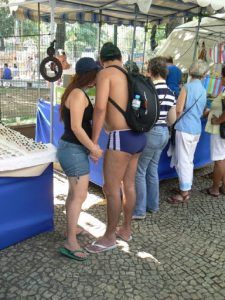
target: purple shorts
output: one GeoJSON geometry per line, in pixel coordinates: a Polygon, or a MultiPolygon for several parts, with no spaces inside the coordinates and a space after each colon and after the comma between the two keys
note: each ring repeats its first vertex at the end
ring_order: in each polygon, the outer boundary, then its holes
{"type": "Polygon", "coordinates": [[[144,133],[135,132],[129,129],[124,129],[126,130],[119,130],[111,131],[109,134],[109,138],[108,142],[107,149],[112,150],[126,152],[130,154],[133,154],[142,152],[146,144],[146,137],[144,133]]]}

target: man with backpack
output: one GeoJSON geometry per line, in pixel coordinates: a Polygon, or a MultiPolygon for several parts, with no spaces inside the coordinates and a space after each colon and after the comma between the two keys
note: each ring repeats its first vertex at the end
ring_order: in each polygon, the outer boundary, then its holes
{"type": "Polygon", "coordinates": [[[104,69],[97,74],[96,91],[96,99],[93,118],[93,126],[92,141],[97,144],[104,123],[105,130],[109,133],[108,144],[104,159],[104,184],[103,188],[107,201],[107,225],[105,234],[101,238],[85,248],[91,253],[98,253],[116,248],[116,237],[129,242],[132,239],[131,230],[131,225],[132,215],[136,200],[135,185],[135,177],[138,159],[140,154],[144,148],[146,143],[146,138],[144,132],[135,132],[129,127],[123,114],[114,105],[109,99],[113,100],[124,112],[127,108],[129,95],[127,75],[122,70],[122,57],[119,48],[111,43],[105,43],[101,49],[100,54],[100,59],[104,69]],[[121,228],[117,228],[122,207],[124,218],[121,228]],[[121,204],[121,184],[123,181],[124,196],[121,204]]]}

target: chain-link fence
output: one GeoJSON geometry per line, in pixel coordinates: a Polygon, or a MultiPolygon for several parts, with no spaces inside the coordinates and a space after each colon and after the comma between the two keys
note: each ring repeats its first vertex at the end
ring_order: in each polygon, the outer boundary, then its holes
{"type": "MultiPolygon", "coordinates": [[[[26,122],[31,123],[35,122],[37,103],[39,98],[49,99],[50,88],[50,84],[43,79],[39,73],[39,66],[42,59],[47,56],[46,51],[50,44],[51,40],[49,23],[40,23],[27,20],[22,21],[14,20],[14,34],[10,35],[0,36],[0,72],[1,76],[0,85],[0,121],[6,123],[13,123],[26,122]]],[[[80,57],[89,56],[97,60],[98,56],[99,50],[103,43],[110,41],[116,43],[121,50],[124,63],[131,58],[133,39],[133,27],[129,26],[122,26],[103,24],[100,28],[99,24],[89,23],[85,23],[81,24],[77,23],[71,24],[57,24],[56,31],[56,54],[60,54],[59,48],[67,54],[67,60],[71,67],[69,71],[73,73],[76,62],[80,57]]],[[[143,70],[144,62],[144,51],[145,53],[145,60],[149,59],[151,55],[150,46],[150,29],[145,35],[145,28],[141,27],[137,27],[136,32],[136,40],[133,58],[141,70],[143,70]],[[146,47],[143,45],[146,41],[146,47]]],[[[54,85],[60,85],[63,81],[59,81],[54,85]]]]}

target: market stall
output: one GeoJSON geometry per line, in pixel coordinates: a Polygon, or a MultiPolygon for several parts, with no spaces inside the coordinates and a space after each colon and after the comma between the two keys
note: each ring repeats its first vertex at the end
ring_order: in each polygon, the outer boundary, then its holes
{"type": "MultiPolygon", "coordinates": [[[[181,25],[175,28],[166,40],[164,40],[157,50],[157,55],[167,56],[171,55],[174,59],[174,63],[184,72],[187,72],[193,60],[195,49],[195,42],[196,32],[198,29],[198,21],[196,18],[195,20],[181,25]]],[[[205,54],[205,58],[210,65],[221,63],[225,62],[225,55],[223,55],[225,40],[224,28],[225,26],[225,14],[216,14],[211,17],[202,17],[199,28],[197,48],[196,51],[196,58],[200,58],[202,50],[202,46],[204,42],[205,54]]]]}
{"type": "MultiPolygon", "coordinates": [[[[36,137],[36,141],[39,142],[48,143],[50,136],[50,104],[48,101],[40,100],[38,105],[37,118],[36,137]]],[[[209,135],[204,130],[206,122],[206,119],[202,119],[202,134],[196,150],[194,163],[196,169],[210,163],[210,158],[209,135]]],[[[167,155],[168,146],[162,153],[159,165],[159,176],[161,180],[164,179],[172,178],[177,176],[174,168],[170,168],[170,159],[167,155]]],[[[97,164],[90,162],[91,168],[90,177],[90,181],[100,186],[104,185],[103,184],[103,159],[101,158],[97,164]]],[[[63,132],[63,123],[59,121],[59,105],[54,105],[54,130],[55,134],[54,139],[54,144],[57,146],[59,139],[63,132]]],[[[102,130],[99,141],[99,143],[102,149],[106,149],[108,137],[104,130],[102,130]]]]}
{"type": "MultiPolygon", "coordinates": [[[[50,146],[37,152],[37,156],[24,152],[19,158],[15,156],[15,146],[13,143],[12,149],[9,154],[10,159],[13,163],[10,168],[8,163],[4,164],[4,157],[2,160],[4,166],[0,171],[2,175],[0,182],[1,187],[0,194],[1,207],[0,214],[0,249],[41,232],[53,229],[53,220],[52,167],[51,162],[54,161],[55,150],[50,146]],[[44,150],[48,153],[52,151],[52,158],[45,159],[44,150]],[[39,166],[51,163],[43,168],[39,166]],[[23,165],[22,161],[31,162],[23,165]],[[40,157],[39,162],[34,158],[40,157]],[[32,173],[35,166],[35,175],[32,173]]],[[[98,0],[81,1],[81,0],[62,1],[58,0],[39,0],[15,1],[11,0],[8,4],[1,4],[1,8],[9,5],[15,17],[20,19],[27,18],[38,21],[40,27],[40,21],[51,22],[51,37],[54,41],[54,22],[94,22],[99,24],[99,38],[98,43],[100,48],[101,26],[103,22],[110,24],[123,25],[121,24],[134,26],[132,53],[131,57],[133,58],[135,43],[135,34],[136,26],[144,26],[147,21],[157,25],[163,22],[169,22],[172,18],[183,17],[187,12],[191,15],[198,15],[200,10],[197,1],[176,1],[176,5],[172,5],[171,0],[139,0],[135,1],[131,0],[118,0],[114,1],[98,0]]],[[[46,143],[52,141],[56,146],[62,131],[62,125],[59,121],[58,110],[58,106],[54,104],[54,88],[51,84],[50,102],[40,101],[38,105],[37,119],[36,140],[46,143]]],[[[196,153],[195,160],[195,167],[199,167],[209,162],[209,139],[207,134],[203,131],[196,153]]],[[[169,167],[169,160],[165,150],[162,155],[159,167],[159,174],[161,179],[176,176],[175,171],[169,167]]],[[[96,164],[91,164],[91,181],[99,185],[103,184],[102,173],[102,159],[96,164]]],[[[105,149],[107,141],[107,135],[103,131],[100,138],[100,146],[105,149]]],[[[8,143],[3,143],[3,153],[5,152],[5,148],[8,143]]],[[[16,146],[17,151],[21,150],[19,145],[16,146]]],[[[203,129],[206,121],[202,120],[203,129]]],[[[18,140],[14,137],[14,141],[18,140]]]]}

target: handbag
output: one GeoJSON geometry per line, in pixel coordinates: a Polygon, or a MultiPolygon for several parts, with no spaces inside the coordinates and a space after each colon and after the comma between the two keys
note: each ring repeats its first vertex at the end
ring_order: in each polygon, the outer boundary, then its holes
{"type": "MultiPolygon", "coordinates": [[[[225,139],[225,122],[224,122],[220,124],[220,137],[223,139],[225,139]]],[[[223,98],[222,101],[222,111],[225,112],[225,105],[224,101],[225,101],[223,98]]]]}
{"type": "Polygon", "coordinates": [[[175,142],[176,132],[176,128],[175,130],[176,121],[170,128],[170,141],[172,146],[175,146],[175,142]]]}

